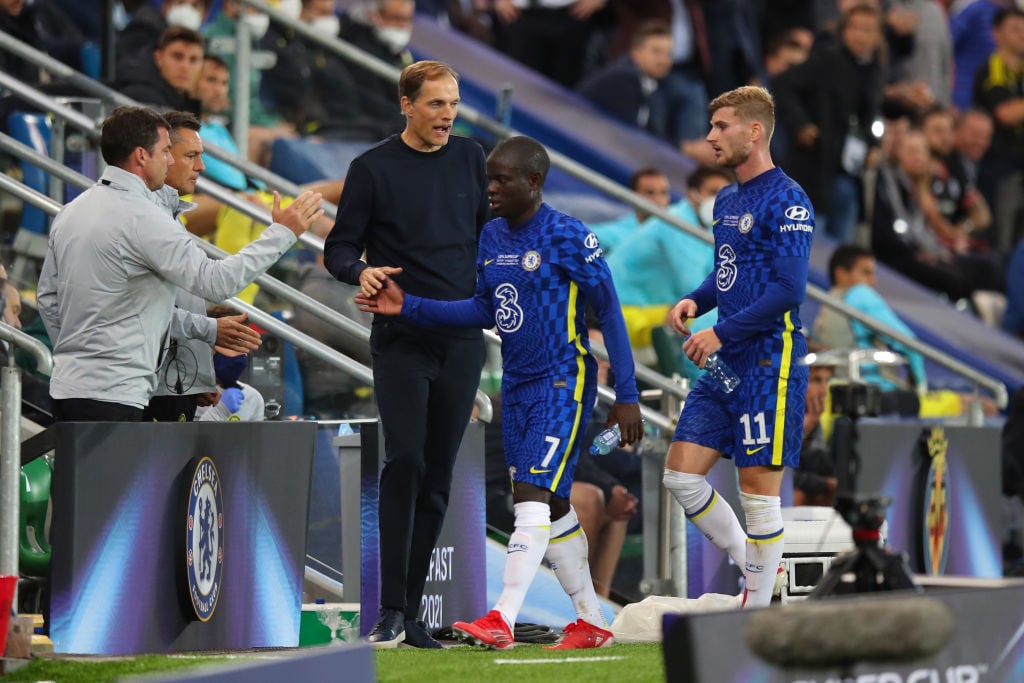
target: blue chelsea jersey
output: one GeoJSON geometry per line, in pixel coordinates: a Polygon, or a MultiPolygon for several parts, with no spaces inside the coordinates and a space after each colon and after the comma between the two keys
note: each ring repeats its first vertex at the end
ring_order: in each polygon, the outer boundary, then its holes
{"type": "Polygon", "coordinates": [[[563,380],[571,387],[581,386],[587,366],[595,363],[590,354],[585,319],[586,302],[585,292],[611,276],[597,238],[579,220],[543,205],[524,226],[512,230],[504,218],[495,219],[486,224],[481,236],[478,260],[478,290],[490,296],[496,327],[503,341],[504,382],[507,390],[530,380],[550,377],[557,382],[563,380]]]}
{"type": "MultiPolygon", "coordinates": [[[[809,258],[814,228],[813,209],[809,199],[801,187],[778,168],[774,168],[742,184],[731,184],[717,195],[714,209],[715,267],[716,295],[720,324],[750,306],[754,306],[777,276],[774,260],[778,257],[809,258]]],[[[801,328],[798,309],[794,307],[772,320],[763,331],[721,351],[724,357],[736,371],[748,371],[756,367],[778,370],[784,359],[806,352],[803,334],[792,334],[801,328]],[[795,342],[801,349],[793,348],[795,342]]]]}

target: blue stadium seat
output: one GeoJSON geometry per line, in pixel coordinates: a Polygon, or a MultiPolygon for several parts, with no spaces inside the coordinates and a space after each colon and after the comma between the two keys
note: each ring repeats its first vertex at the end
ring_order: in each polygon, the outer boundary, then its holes
{"type": "MultiPolygon", "coordinates": [[[[11,136],[43,155],[49,156],[51,129],[49,121],[46,115],[16,111],[11,113],[9,120],[9,131],[11,136]]],[[[20,228],[36,234],[45,235],[47,231],[47,216],[41,209],[26,205],[23,212],[20,228]]],[[[49,175],[30,163],[23,161],[21,167],[25,184],[39,192],[48,193],[49,175]]],[[[43,245],[45,254],[45,241],[43,245]]]]}
{"type": "MultiPolygon", "coordinates": [[[[38,270],[37,265],[46,255],[49,218],[43,211],[26,203],[23,207],[21,220],[13,242],[14,257],[9,276],[20,282],[33,281],[38,270]]],[[[9,135],[41,154],[49,156],[51,137],[51,127],[48,117],[42,114],[15,111],[10,114],[8,121],[9,135]]],[[[30,163],[23,160],[21,167],[25,185],[48,195],[49,175],[30,163]]]]}

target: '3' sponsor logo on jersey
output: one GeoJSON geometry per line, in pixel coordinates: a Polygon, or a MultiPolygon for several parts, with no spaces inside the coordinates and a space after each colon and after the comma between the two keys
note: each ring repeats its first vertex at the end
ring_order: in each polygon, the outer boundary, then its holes
{"type": "Polygon", "coordinates": [[[720,260],[719,266],[716,275],[716,280],[717,286],[720,291],[728,291],[733,285],[736,279],[737,273],[737,268],[734,263],[736,255],[732,247],[728,244],[722,244],[718,251],[718,256],[720,260]]]}
{"type": "Polygon", "coordinates": [[[518,330],[523,323],[524,313],[518,302],[518,291],[512,283],[502,283],[495,290],[494,294],[500,303],[495,312],[495,322],[500,331],[507,333],[512,333],[518,330]]]}

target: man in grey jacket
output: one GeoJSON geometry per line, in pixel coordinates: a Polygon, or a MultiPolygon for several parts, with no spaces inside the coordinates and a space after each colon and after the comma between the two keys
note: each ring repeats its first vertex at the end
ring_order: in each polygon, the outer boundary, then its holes
{"type": "Polygon", "coordinates": [[[220,261],[208,258],[157,201],[153,193],[162,186],[172,161],[168,123],[156,113],[141,107],[117,107],[103,123],[100,151],[108,165],[99,182],[67,205],[54,220],[37,291],[38,308],[54,346],[54,366],[50,389],[56,421],[138,421],[152,394],[173,313],[176,287],[181,287],[215,302],[232,296],[271,266],[322,213],[319,194],[305,193],[285,210],[275,192],[274,222],[261,237],[231,257],[220,261]]]}
{"type": "MultiPolygon", "coordinates": [[[[259,348],[260,335],[245,323],[246,314],[213,318],[207,316],[207,301],[179,286],[175,295],[175,308],[170,330],[170,341],[157,375],[155,392],[143,414],[143,421],[193,421],[198,405],[209,405],[212,399],[209,395],[217,391],[212,355],[213,346],[243,354],[259,348]]],[[[182,198],[194,194],[198,175],[204,170],[202,141],[199,134],[201,123],[193,113],[181,111],[173,111],[162,114],[169,126],[173,163],[166,176],[164,186],[155,192],[156,200],[177,220],[183,223],[188,219],[183,215],[195,207],[194,203],[182,198]]]]}

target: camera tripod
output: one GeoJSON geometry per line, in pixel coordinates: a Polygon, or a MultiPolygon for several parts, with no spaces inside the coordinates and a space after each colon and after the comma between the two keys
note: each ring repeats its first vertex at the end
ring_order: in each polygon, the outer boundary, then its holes
{"type": "Polygon", "coordinates": [[[818,599],[829,596],[900,590],[921,590],[913,581],[905,556],[881,546],[881,527],[885,520],[885,511],[891,502],[890,498],[877,496],[857,496],[856,491],[856,479],[860,464],[857,448],[857,419],[862,416],[878,414],[879,397],[877,387],[852,381],[849,385],[835,385],[831,389],[833,408],[839,414],[833,423],[832,450],[837,470],[837,495],[835,508],[851,527],[855,549],[837,558],[808,597],[818,599]]]}

